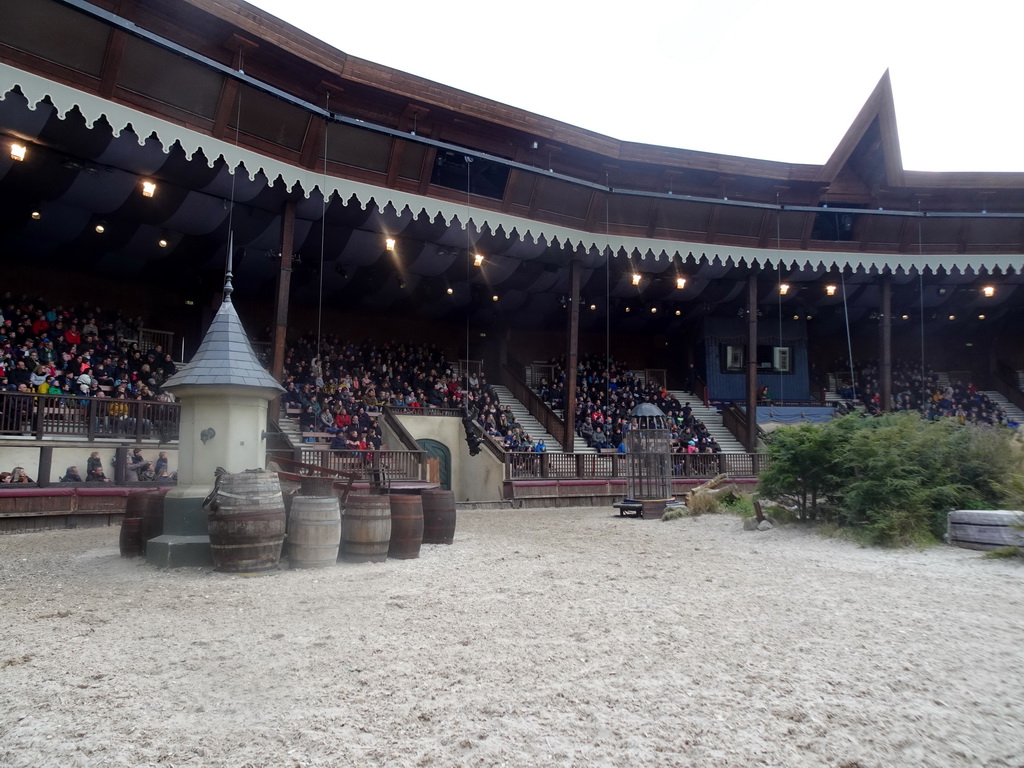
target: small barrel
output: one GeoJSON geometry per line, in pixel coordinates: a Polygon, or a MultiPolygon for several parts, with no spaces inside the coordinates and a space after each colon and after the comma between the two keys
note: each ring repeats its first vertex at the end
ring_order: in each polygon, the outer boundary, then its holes
{"type": "Polygon", "coordinates": [[[387,557],[395,559],[413,559],[419,557],[424,528],[424,522],[422,502],[419,496],[399,494],[389,495],[392,521],[390,542],[387,557]]]}
{"type": "Polygon", "coordinates": [[[386,560],[390,544],[392,524],[390,500],[388,496],[355,494],[349,494],[341,520],[341,536],[340,557],[342,561],[355,563],[370,562],[382,562],[386,560]]]}
{"type": "Polygon", "coordinates": [[[456,510],[453,491],[448,490],[431,489],[424,490],[421,496],[424,524],[422,541],[426,544],[452,544],[456,523],[456,510]]]}
{"type": "Polygon", "coordinates": [[[137,517],[126,517],[122,521],[119,537],[119,548],[121,557],[130,558],[139,557],[143,551],[141,535],[141,518],[137,517]]]}
{"type": "Polygon", "coordinates": [[[164,493],[156,489],[139,492],[134,492],[127,498],[126,517],[139,518],[141,527],[140,533],[141,541],[141,551],[145,555],[147,542],[163,533],[163,517],[164,493]]]}
{"type": "Polygon", "coordinates": [[[341,531],[340,507],[336,497],[314,497],[298,496],[293,499],[288,524],[288,557],[291,568],[316,568],[334,565],[338,559],[341,531]]]}
{"type": "Polygon", "coordinates": [[[208,524],[212,556],[216,570],[228,572],[256,572],[274,569],[279,563],[286,531],[286,516],[280,484],[277,473],[261,471],[222,475],[215,499],[216,509],[209,513],[208,524]]]}

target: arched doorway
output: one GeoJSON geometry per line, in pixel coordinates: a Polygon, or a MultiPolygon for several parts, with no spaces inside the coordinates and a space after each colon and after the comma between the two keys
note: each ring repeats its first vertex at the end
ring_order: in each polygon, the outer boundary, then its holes
{"type": "Polygon", "coordinates": [[[442,489],[447,490],[451,490],[451,454],[449,449],[443,443],[430,439],[422,439],[416,441],[419,446],[426,454],[428,459],[438,459],[439,467],[439,482],[442,489]]]}

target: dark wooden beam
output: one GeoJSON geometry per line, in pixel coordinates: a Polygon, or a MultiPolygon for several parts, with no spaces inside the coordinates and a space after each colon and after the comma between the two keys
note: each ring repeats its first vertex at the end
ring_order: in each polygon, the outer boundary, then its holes
{"type": "Polygon", "coordinates": [[[99,87],[99,94],[102,98],[111,99],[116,89],[120,68],[128,38],[127,34],[120,30],[113,30],[108,39],[101,70],[101,77],[99,87]]]}
{"type": "Polygon", "coordinates": [[[581,280],[579,263],[574,256],[569,263],[570,295],[566,351],[567,362],[566,369],[567,378],[566,382],[564,412],[564,431],[561,442],[564,453],[574,453],[575,423],[575,409],[568,398],[576,391],[576,371],[578,359],[579,343],[580,285],[581,280]]]}
{"type": "Polygon", "coordinates": [[[757,311],[758,303],[757,274],[752,272],[747,279],[747,318],[748,322],[747,345],[746,389],[747,431],[745,438],[747,452],[755,453],[757,449],[757,362],[758,328],[757,311]]]}

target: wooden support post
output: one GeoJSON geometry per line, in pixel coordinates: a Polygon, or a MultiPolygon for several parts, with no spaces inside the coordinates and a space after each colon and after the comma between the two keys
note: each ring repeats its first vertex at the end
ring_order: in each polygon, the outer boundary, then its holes
{"type": "Polygon", "coordinates": [[[40,446],[39,461],[36,478],[37,484],[41,487],[48,487],[51,482],[53,447],[48,445],[40,446]]]}
{"type": "MultiPolygon", "coordinates": [[[[280,270],[278,274],[275,307],[275,324],[273,328],[271,374],[275,380],[280,382],[282,378],[287,336],[289,305],[290,282],[292,267],[295,220],[295,203],[290,201],[285,203],[282,213],[280,270]]],[[[268,417],[272,423],[278,423],[280,408],[280,395],[268,405],[268,417]]]]}
{"type": "Polygon", "coordinates": [[[563,408],[564,418],[564,433],[562,437],[562,447],[564,452],[571,454],[574,450],[575,426],[575,411],[579,331],[580,291],[580,270],[579,263],[574,257],[570,262],[570,284],[569,317],[567,332],[567,362],[566,373],[567,377],[563,408]]]}
{"type": "Polygon", "coordinates": [[[747,419],[746,450],[751,453],[756,452],[757,444],[757,356],[758,334],[757,311],[757,274],[751,273],[748,277],[748,290],[747,315],[748,321],[746,398],[747,402],[747,419]]]}
{"type": "Polygon", "coordinates": [[[880,324],[880,343],[881,347],[880,362],[880,395],[881,399],[880,408],[881,412],[888,412],[892,410],[892,373],[891,318],[891,278],[890,274],[884,274],[881,279],[881,290],[880,312],[882,316],[880,324]]]}

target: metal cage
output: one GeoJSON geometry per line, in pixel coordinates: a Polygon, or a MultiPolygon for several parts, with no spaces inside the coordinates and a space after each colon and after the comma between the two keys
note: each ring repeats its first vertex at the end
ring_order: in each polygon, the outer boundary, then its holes
{"type": "Polygon", "coordinates": [[[630,412],[630,425],[625,437],[628,461],[628,493],[630,499],[639,501],[658,500],[664,501],[672,498],[671,485],[671,421],[658,407],[650,403],[641,403],[630,412]]]}

